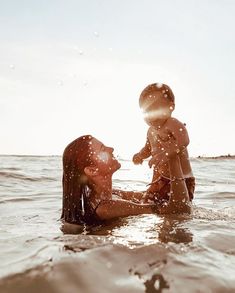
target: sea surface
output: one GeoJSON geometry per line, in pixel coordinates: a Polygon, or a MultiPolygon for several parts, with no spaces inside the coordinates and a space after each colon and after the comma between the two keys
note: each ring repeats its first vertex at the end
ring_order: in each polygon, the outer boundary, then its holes
{"type": "MultiPolygon", "coordinates": [[[[133,216],[114,220],[103,226],[90,228],[85,226],[65,225],[60,221],[62,197],[61,179],[62,175],[61,157],[53,156],[46,157],[32,156],[0,156],[0,292],[53,292],[57,293],[90,292],[197,292],[235,292],[235,159],[217,159],[195,158],[191,160],[196,182],[196,190],[192,215],[173,215],[169,216],[147,215],[133,216]]],[[[142,166],[135,166],[129,161],[121,160],[122,168],[114,175],[113,182],[114,187],[130,190],[146,190],[146,184],[151,181],[151,172],[146,163],[142,166]]]]}

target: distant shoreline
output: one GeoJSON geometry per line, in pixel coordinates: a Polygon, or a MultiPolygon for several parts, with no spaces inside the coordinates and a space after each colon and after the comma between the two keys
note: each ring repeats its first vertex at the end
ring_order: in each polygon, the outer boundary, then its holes
{"type": "Polygon", "coordinates": [[[62,157],[62,155],[24,155],[18,154],[20,155],[14,154],[0,154],[0,156],[11,157],[62,157]]]}
{"type": "MultiPolygon", "coordinates": [[[[190,159],[216,159],[235,159],[235,155],[228,154],[226,155],[212,156],[198,155],[200,156],[190,157],[190,159]]],[[[0,154],[0,157],[62,157],[62,155],[23,155],[11,154],[13,155],[7,154],[0,154]]],[[[131,159],[124,158],[120,158],[121,160],[126,161],[130,161],[131,159]]]]}
{"type": "Polygon", "coordinates": [[[235,155],[231,155],[230,154],[226,155],[214,156],[200,156],[200,155],[195,158],[210,159],[235,159],[235,155]]]}

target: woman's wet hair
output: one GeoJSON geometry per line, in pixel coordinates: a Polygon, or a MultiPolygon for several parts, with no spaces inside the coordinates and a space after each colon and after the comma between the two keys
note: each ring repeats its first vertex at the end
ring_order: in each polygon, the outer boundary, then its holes
{"type": "Polygon", "coordinates": [[[175,102],[175,98],[173,92],[169,86],[165,84],[159,83],[154,83],[149,85],[141,92],[139,100],[140,107],[141,106],[145,99],[147,95],[150,95],[154,93],[159,92],[163,95],[162,96],[169,100],[169,101],[174,103],[175,102]]]}
{"type": "Polygon", "coordinates": [[[66,222],[73,223],[81,223],[85,222],[84,217],[84,204],[83,199],[87,194],[88,190],[91,190],[91,187],[87,178],[84,172],[84,168],[88,166],[92,166],[91,153],[91,146],[93,137],[90,135],[85,135],[78,138],[69,144],[65,149],[63,155],[63,177],[62,181],[63,187],[63,198],[62,217],[66,222]]]}

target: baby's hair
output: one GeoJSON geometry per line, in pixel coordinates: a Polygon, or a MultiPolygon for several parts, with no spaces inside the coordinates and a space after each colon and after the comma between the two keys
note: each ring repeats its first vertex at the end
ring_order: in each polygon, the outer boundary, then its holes
{"type": "Polygon", "coordinates": [[[168,99],[169,101],[174,103],[175,102],[175,98],[173,93],[171,89],[168,85],[160,83],[155,83],[147,86],[141,93],[139,101],[140,105],[142,104],[147,94],[148,95],[149,95],[155,92],[161,92],[163,96],[164,97],[168,99]]]}

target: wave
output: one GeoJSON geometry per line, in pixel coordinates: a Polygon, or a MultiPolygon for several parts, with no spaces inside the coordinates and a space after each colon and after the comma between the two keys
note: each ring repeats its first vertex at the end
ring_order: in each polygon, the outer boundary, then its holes
{"type": "MultiPolygon", "coordinates": [[[[217,198],[226,199],[234,198],[235,200],[235,192],[223,191],[225,192],[218,192],[207,194],[207,196],[212,197],[214,198],[212,199],[219,199],[217,198]]],[[[205,196],[204,197],[205,199],[205,196]]]]}
{"type": "Polygon", "coordinates": [[[39,177],[29,177],[22,174],[10,172],[0,172],[0,180],[1,178],[6,179],[6,178],[11,179],[16,179],[20,180],[36,182],[41,181],[57,181],[57,179],[52,177],[43,176],[39,177]]]}
{"type": "Polygon", "coordinates": [[[226,220],[224,221],[231,220],[235,220],[235,207],[229,207],[223,208],[219,210],[216,210],[199,207],[193,206],[192,213],[193,218],[198,219],[213,221],[218,220],[226,220]]]}
{"type": "MultiPolygon", "coordinates": [[[[111,245],[104,247],[100,247],[79,253],[75,256],[56,260],[52,258],[40,265],[29,268],[24,272],[8,276],[0,281],[0,289],[3,292],[16,292],[15,288],[20,288],[22,292],[44,291],[51,292],[144,292],[161,292],[165,291],[174,292],[234,292],[234,278],[231,277],[233,268],[232,264],[228,264],[226,259],[221,256],[217,257],[210,250],[206,251],[194,251],[193,257],[187,253],[181,251],[181,253],[172,253],[168,248],[158,245],[143,247],[136,249],[129,249],[115,245],[111,245]],[[221,273],[221,262],[224,263],[225,273],[221,273]]],[[[48,248],[43,247],[42,252],[48,248]]]]}
{"type": "Polygon", "coordinates": [[[34,200],[33,198],[27,197],[22,197],[18,198],[11,198],[5,199],[0,201],[0,204],[11,202],[28,202],[34,200]]]}
{"type": "Polygon", "coordinates": [[[8,168],[4,168],[4,170],[9,171],[19,171],[22,169],[15,167],[6,167],[8,168]]]}

